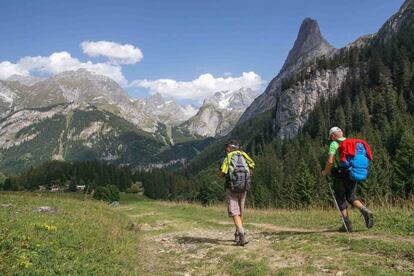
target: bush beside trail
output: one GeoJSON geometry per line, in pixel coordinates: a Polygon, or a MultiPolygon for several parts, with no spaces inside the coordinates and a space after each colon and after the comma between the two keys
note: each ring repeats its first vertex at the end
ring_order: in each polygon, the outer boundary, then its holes
{"type": "Polygon", "coordinates": [[[110,202],[119,201],[120,199],[120,195],[118,187],[114,185],[109,185],[105,187],[100,186],[96,189],[93,195],[93,198],[98,200],[102,200],[110,202]]]}

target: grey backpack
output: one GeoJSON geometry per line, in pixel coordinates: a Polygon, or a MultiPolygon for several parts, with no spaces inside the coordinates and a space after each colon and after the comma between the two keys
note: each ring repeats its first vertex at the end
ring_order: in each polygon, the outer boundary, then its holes
{"type": "Polygon", "coordinates": [[[230,161],[229,171],[230,183],[230,189],[234,192],[242,192],[249,191],[251,187],[251,176],[249,168],[245,159],[241,153],[235,153],[232,157],[230,161]]]}

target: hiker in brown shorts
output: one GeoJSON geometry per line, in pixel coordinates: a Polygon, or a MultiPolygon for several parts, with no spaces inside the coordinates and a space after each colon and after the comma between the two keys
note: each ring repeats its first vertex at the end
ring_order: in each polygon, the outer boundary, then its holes
{"type": "Polygon", "coordinates": [[[243,246],[248,243],[243,226],[243,213],[247,191],[250,189],[252,171],[255,165],[254,161],[243,151],[240,148],[238,141],[232,140],[224,146],[227,154],[220,168],[220,176],[225,177],[226,178],[225,185],[228,208],[228,215],[233,218],[233,221],[236,227],[235,236],[236,245],[243,246]]]}

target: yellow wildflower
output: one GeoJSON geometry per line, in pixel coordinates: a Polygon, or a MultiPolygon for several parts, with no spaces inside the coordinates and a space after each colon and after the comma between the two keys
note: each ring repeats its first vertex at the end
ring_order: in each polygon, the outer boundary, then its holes
{"type": "Polygon", "coordinates": [[[33,265],[30,261],[28,257],[25,255],[21,255],[19,258],[18,263],[20,267],[27,268],[31,267],[33,265]]]}
{"type": "Polygon", "coordinates": [[[57,231],[57,227],[52,225],[49,225],[45,223],[43,226],[44,228],[45,229],[50,232],[54,232],[57,231]]]}

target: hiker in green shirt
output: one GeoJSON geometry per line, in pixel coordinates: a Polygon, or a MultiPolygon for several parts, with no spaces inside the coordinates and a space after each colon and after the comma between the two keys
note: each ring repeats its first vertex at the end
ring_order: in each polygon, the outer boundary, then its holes
{"type": "Polygon", "coordinates": [[[339,162],[339,150],[340,143],[346,140],[341,129],[338,127],[332,127],[329,132],[329,138],[331,141],[328,152],[328,159],[325,168],[322,172],[322,176],[326,177],[329,173],[333,179],[333,187],[335,195],[335,199],[340,209],[346,225],[342,225],[339,231],[344,232],[348,229],[350,233],[352,230],[352,225],[348,215],[347,206],[345,200],[350,204],[359,209],[365,221],[367,228],[373,227],[373,215],[371,211],[366,208],[356,196],[357,182],[350,179],[346,170],[342,169],[339,162]]]}
{"type": "Polygon", "coordinates": [[[242,164],[245,169],[244,172],[246,179],[245,185],[250,185],[250,178],[255,165],[254,161],[248,156],[248,154],[241,150],[238,141],[233,140],[225,145],[226,157],[225,157],[221,166],[219,175],[226,178],[225,186],[227,201],[227,206],[228,214],[233,220],[235,227],[236,225],[235,237],[236,245],[243,246],[248,243],[243,226],[243,214],[247,191],[251,187],[246,187],[240,190],[235,190],[231,183],[231,178],[235,171],[234,164],[242,164]]]}

